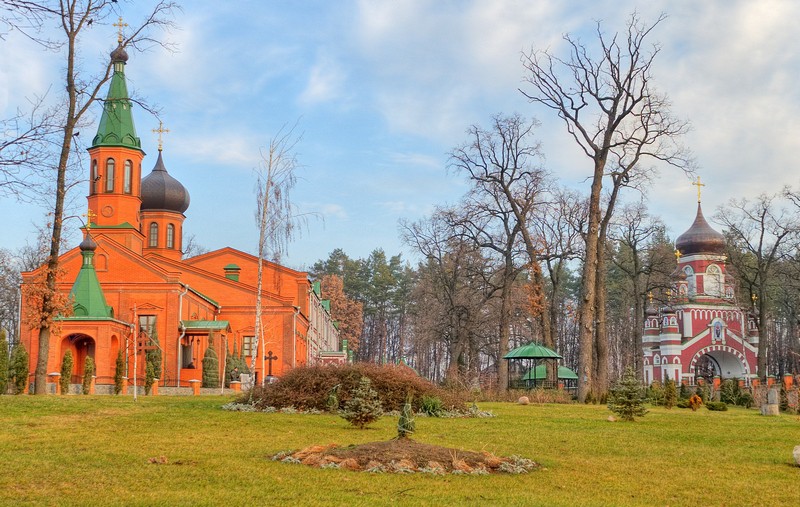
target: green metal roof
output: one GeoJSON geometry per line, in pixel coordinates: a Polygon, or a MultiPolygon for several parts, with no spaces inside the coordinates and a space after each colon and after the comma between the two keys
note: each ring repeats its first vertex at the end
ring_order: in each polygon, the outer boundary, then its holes
{"type": "Polygon", "coordinates": [[[515,348],[504,356],[504,359],[539,359],[548,358],[561,359],[562,357],[554,351],[535,342],[532,342],[525,345],[515,348]]]}
{"type": "Polygon", "coordinates": [[[79,318],[106,318],[113,317],[113,311],[107,304],[93,265],[94,250],[82,250],[83,262],[69,295],[70,298],[73,302],[73,316],[79,318]]]}
{"type": "Polygon", "coordinates": [[[331,310],[331,304],[330,300],[326,300],[328,299],[324,300],[321,300],[321,305],[329,314],[331,310]]]}
{"type": "Polygon", "coordinates": [[[221,331],[229,329],[229,321],[225,320],[216,321],[202,320],[184,320],[180,322],[181,327],[187,330],[214,330],[221,331]]]}
{"type": "Polygon", "coordinates": [[[312,283],[312,288],[315,294],[319,297],[321,296],[321,284],[318,280],[312,283]]]}
{"type": "MultiPolygon", "coordinates": [[[[546,378],[546,364],[538,364],[535,368],[531,368],[523,377],[522,380],[526,381],[531,380],[542,380],[546,378]]],[[[577,380],[578,378],[577,374],[572,370],[564,366],[558,366],[558,379],[569,380],[577,380]]]]}
{"type": "Polygon", "coordinates": [[[92,142],[92,147],[105,146],[121,146],[141,150],[141,142],[139,137],[137,136],[131,109],[132,103],[128,95],[123,62],[114,62],[114,71],[111,78],[108,94],[104,102],[103,111],[97,133],[92,142]]]}
{"type": "Polygon", "coordinates": [[[224,270],[240,270],[241,268],[237,265],[233,263],[231,263],[223,267],[224,270]]]}

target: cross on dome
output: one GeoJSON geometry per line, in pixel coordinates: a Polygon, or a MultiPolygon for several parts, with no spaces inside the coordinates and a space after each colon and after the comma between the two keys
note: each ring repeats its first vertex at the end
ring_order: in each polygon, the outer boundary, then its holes
{"type": "Polygon", "coordinates": [[[692,183],[693,186],[697,186],[698,203],[702,202],[701,201],[701,187],[707,186],[705,184],[701,183],[701,179],[699,175],[696,180],[692,183]]]}
{"type": "Polygon", "coordinates": [[[120,16],[117,23],[113,23],[112,26],[114,26],[118,28],[118,41],[120,44],[124,40],[123,33],[123,28],[129,26],[128,24],[123,22],[123,18],[120,16]]]}
{"type": "Polygon", "coordinates": [[[161,152],[163,148],[163,143],[162,134],[171,132],[169,131],[171,130],[163,128],[163,122],[159,121],[159,127],[156,129],[152,129],[152,132],[158,134],[158,151],[161,152]]]}

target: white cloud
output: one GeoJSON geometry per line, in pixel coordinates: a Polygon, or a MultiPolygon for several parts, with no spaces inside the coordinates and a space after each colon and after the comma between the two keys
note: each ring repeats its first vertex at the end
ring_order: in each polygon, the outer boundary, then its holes
{"type": "Polygon", "coordinates": [[[337,63],[331,57],[325,56],[320,56],[310,70],[307,83],[299,98],[300,103],[306,106],[310,106],[336,99],[342,94],[342,87],[345,81],[344,73],[337,63]]]}

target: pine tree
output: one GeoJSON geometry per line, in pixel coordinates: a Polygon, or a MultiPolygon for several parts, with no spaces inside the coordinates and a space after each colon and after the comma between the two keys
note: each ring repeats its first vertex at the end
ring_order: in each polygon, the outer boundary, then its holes
{"type": "Polygon", "coordinates": [[[628,421],[634,421],[636,416],[642,417],[648,412],[644,406],[645,398],[645,394],[636,372],[633,368],[627,367],[621,378],[612,389],[609,397],[608,408],[623,420],[628,421]]]}
{"type": "Polygon", "coordinates": [[[415,431],[415,421],[410,396],[403,406],[398,423],[398,438],[401,439],[410,437],[415,431]]]}
{"type": "Polygon", "coordinates": [[[150,350],[147,350],[145,357],[146,362],[153,364],[153,378],[161,378],[162,368],[162,353],[159,340],[157,334],[156,328],[153,326],[150,338],[150,345],[156,347],[150,350]]]}
{"type": "Polygon", "coordinates": [[[7,394],[9,377],[9,347],[5,330],[0,329],[0,395],[7,394]]]}
{"type": "Polygon", "coordinates": [[[150,395],[156,376],[155,374],[154,363],[150,361],[146,361],[145,384],[145,394],[150,395]]]}
{"type": "Polygon", "coordinates": [[[91,383],[95,372],[95,366],[92,357],[87,355],[84,364],[84,370],[82,386],[82,393],[86,395],[90,394],[91,383]]]}
{"type": "Polygon", "coordinates": [[[123,385],[125,364],[124,357],[122,349],[120,349],[117,357],[115,366],[114,385],[114,394],[117,395],[121,393],[123,389],[123,385]]]}
{"type": "Polygon", "coordinates": [[[360,429],[377,420],[384,414],[381,405],[377,392],[372,388],[370,379],[366,377],[362,377],[358,386],[351,393],[351,397],[345,404],[344,408],[340,412],[340,416],[352,424],[360,429]]]}
{"type": "Polygon", "coordinates": [[[202,387],[207,388],[215,388],[219,387],[219,361],[218,356],[213,347],[213,342],[210,336],[209,340],[209,344],[205,352],[202,362],[202,387]]]}
{"type": "Polygon", "coordinates": [[[670,409],[674,407],[677,402],[678,393],[677,388],[675,381],[667,377],[664,384],[664,408],[670,409]]]}
{"type": "Polygon", "coordinates": [[[67,350],[63,358],[60,372],[61,376],[59,381],[60,385],[60,391],[62,395],[69,393],[69,389],[71,382],[71,378],[73,370],[73,359],[71,350],[67,350]]]}
{"type": "Polygon", "coordinates": [[[29,374],[29,356],[27,351],[21,343],[17,343],[12,352],[11,361],[9,371],[14,394],[20,394],[24,393],[29,374]]]}

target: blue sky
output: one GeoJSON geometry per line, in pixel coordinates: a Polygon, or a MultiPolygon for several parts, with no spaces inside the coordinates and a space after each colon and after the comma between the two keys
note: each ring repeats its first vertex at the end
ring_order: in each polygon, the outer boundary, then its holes
{"type": "MultiPolygon", "coordinates": [[[[323,214],[324,221],[311,219],[301,237],[291,245],[283,263],[301,269],[340,247],[352,257],[363,257],[379,246],[390,254],[409,253],[398,238],[398,219],[421,219],[439,205],[456,202],[466,189],[463,178],[447,170],[448,151],[465,140],[465,130],[472,124],[487,125],[493,113],[515,113],[538,118],[547,168],[566,185],[584,189],[592,166],[550,112],[530,104],[517,90],[524,85],[520,53],[532,47],[562,51],[562,33],[580,34],[590,44],[596,19],[609,33],[623,28],[628,14],[636,8],[644,19],[652,20],[663,10],[669,16],[652,37],[662,48],[654,72],[657,88],[670,96],[675,113],[694,125],[683,142],[694,151],[705,187],[704,206],[707,217],[728,198],[754,196],[800,183],[795,163],[800,133],[800,54],[796,50],[800,4],[790,1],[673,1],[669,2],[524,0],[460,1],[188,1],[174,19],[179,27],[164,36],[179,47],[176,54],[154,49],[142,54],[132,52],[126,71],[131,93],[159,107],[166,129],[164,156],[166,167],[192,194],[184,229],[208,250],[228,246],[254,253],[256,245],[254,174],[260,151],[283,126],[298,122],[303,136],[295,151],[302,166],[293,199],[301,211],[323,214]]],[[[33,93],[42,93],[59,78],[62,64],[13,33],[0,43],[0,114],[7,117],[33,93]]],[[[684,174],[665,168],[647,196],[651,211],[664,219],[674,237],[687,229],[694,217],[695,189],[684,174]]],[[[35,240],[34,223],[42,222],[45,210],[0,196],[0,247],[13,249],[35,240]]],[[[86,36],[82,62],[87,69],[100,68],[115,43],[115,28],[97,23],[86,36]]],[[[143,165],[145,176],[155,163],[157,119],[138,109],[134,119],[147,156],[143,165]]],[[[122,3],[122,16],[133,25],[150,2],[122,3]]],[[[85,183],[71,194],[79,212],[85,211],[85,183]]],[[[97,123],[83,128],[90,140],[97,123]]]]}

